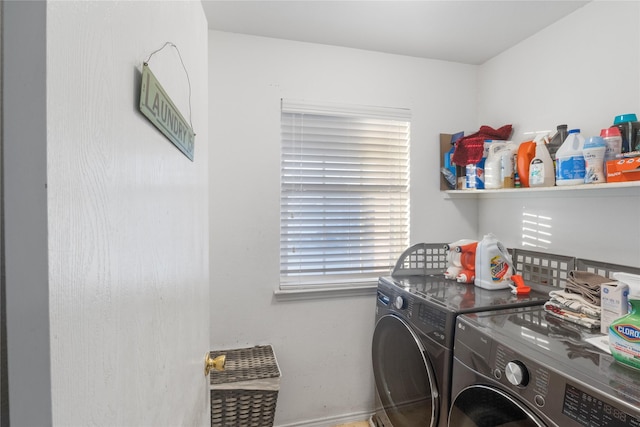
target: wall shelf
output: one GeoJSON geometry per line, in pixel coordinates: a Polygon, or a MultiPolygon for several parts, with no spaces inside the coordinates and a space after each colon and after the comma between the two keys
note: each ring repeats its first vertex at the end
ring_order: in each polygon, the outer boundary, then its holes
{"type": "Polygon", "coordinates": [[[633,188],[640,189],[640,181],[632,181],[630,182],[609,183],[597,184],[588,184],[572,186],[539,187],[533,188],[519,188],[470,190],[446,190],[441,192],[445,198],[459,198],[476,197],[486,195],[499,195],[503,194],[512,196],[516,195],[524,195],[536,193],[544,193],[567,192],[565,191],[576,192],[603,191],[617,189],[624,189],[633,188]]]}

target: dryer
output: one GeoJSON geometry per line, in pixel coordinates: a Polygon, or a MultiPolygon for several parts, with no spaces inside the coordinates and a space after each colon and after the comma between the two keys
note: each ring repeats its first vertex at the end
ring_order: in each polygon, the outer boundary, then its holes
{"type": "Polygon", "coordinates": [[[437,248],[443,249],[444,245],[420,244],[407,249],[399,261],[406,258],[424,261],[428,266],[421,270],[412,270],[410,275],[395,274],[389,277],[381,277],[378,282],[376,309],[376,323],[372,343],[372,356],[375,384],[375,412],[371,421],[378,427],[446,427],[450,403],[450,392],[455,323],[458,315],[505,308],[541,305],[548,300],[548,291],[533,291],[528,295],[515,295],[509,290],[487,290],[476,287],[472,284],[462,284],[444,278],[445,262],[438,261],[437,248]]]}
{"type": "Polygon", "coordinates": [[[454,427],[623,427],[640,426],[640,372],[617,364],[610,355],[585,340],[598,337],[586,329],[548,315],[541,306],[510,310],[470,314],[458,317],[453,361],[452,400],[448,425],[454,427]]]}

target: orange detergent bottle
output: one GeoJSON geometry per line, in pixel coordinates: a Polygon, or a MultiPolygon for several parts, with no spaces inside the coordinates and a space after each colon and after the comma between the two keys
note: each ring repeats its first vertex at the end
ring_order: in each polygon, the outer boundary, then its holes
{"type": "Polygon", "coordinates": [[[517,169],[520,181],[522,187],[529,187],[529,169],[531,161],[535,158],[536,148],[536,142],[532,140],[530,141],[526,141],[521,143],[518,149],[517,154],[517,169]]]}

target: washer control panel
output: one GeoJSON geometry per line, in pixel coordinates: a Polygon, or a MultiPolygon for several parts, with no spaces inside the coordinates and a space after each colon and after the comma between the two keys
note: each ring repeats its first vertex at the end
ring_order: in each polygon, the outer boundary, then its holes
{"type": "Polygon", "coordinates": [[[640,418],[631,415],[620,409],[615,407],[600,399],[570,384],[566,384],[563,403],[563,414],[580,424],[584,426],[593,427],[633,427],[640,426],[640,418]]]}

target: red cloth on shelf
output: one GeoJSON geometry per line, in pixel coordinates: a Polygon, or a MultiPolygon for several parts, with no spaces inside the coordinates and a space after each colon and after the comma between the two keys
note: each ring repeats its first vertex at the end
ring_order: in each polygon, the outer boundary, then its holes
{"type": "Polygon", "coordinates": [[[496,129],[484,125],[480,127],[479,131],[473,134],[464,137],[457,141],[454,150],[451,161],[457,165],[464,166],[477,163],[482,159],[484,148],[484,140],[508,140],[512,132],[512,125],[508,124],[496,129]]]}

